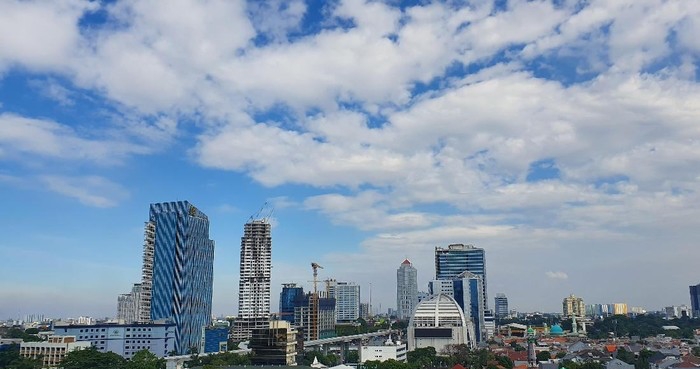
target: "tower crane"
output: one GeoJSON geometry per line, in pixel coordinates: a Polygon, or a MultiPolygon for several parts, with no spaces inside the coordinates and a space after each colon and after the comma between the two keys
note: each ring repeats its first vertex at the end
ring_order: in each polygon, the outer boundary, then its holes
{"type": "Polygon", "coordinates": [[[323,267],[316,263],[312,261],[311,266],[313,270],[313,281],[314,291],[312,296],[311,307],[311,324],[309,338],[313,340],[321,338],[319,336],[318,316],[319,314],[319,299],[317,287],[318,281],[318,269],[323,269],[323,267]]]}

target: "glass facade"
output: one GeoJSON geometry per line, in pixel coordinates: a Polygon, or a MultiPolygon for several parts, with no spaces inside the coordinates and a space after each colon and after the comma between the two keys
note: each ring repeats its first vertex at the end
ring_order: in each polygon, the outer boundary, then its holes
{"type": "Polygon", "coordinates": [[[509,315],[508,302],[507,298],[505,294],[500,293],[496,295],[495,300],[495,313],[497,318],[504,318],[508,316],[509,315]]]}
{"type": "Polygon", "coordinates": [[[153,237],[152,262],[152,276],[148,276],[148,283],[151,287],[150,296],[150,320],[166,319],[175,322],[175,351],[184,355],[193,347],[199,347],[203,327],[208,326],[211,321],[213,273],[214,243],[209,237],[209,222],[206,215],[186,201],[151,204],[147,230],[154,229],[153,233],[147,232],[147,237],[153,237]]]}
{"type": "Polygon", "coordinates": [[[692,286],[689,286],[691,305],[692,313],[693,317],[700,317],[700,284],[692,286]]]}
{"type": "Polygon", "coordinates": [[[303,287],[299,287],[295,284],[284,284],[280,294],[279,309],[280,318],[290,323],[294,324],[294,315],[295,307],[302,305],[304,297],[303,287]]]}
{"type": "Polygon", "coordinates": [[[488,309],[486,270],[485,253],[484,249],[474,247],[473,245],[451,244],[447,248],[435,247],[435,261],[436,279],[453,279],[463,272],[468,271],[481,277],[483,288],[482,292],[484,309],[488,309]]]}

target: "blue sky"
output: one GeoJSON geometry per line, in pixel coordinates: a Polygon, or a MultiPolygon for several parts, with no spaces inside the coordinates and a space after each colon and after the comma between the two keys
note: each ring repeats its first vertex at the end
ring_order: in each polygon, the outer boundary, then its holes
{"type": "Polygon", "coordinates": [[[151,202],[189,200],[211,217],[211,236],[216,242],[214,314],[236,314],[239,243],[243,224],[265,201],[275,205],[273,239],[273,302],[284,281],[308,285],[312,260],[324,266],[322,277],[361,283],[365,301],[372,282],[374,308],[395,307],[395,271],[405,257],[418,268],[421,287],[434,275],[433,249],[452,243],[470,243],[486,249],[489,296],[506,292],[513,309],[559,311],[562,298],[573,292],[589,303],[624,302],[654,310],[670,304],[688,304],[688,285],[698,283],[696,232],[699,214],[700,90],[698,75],[700,4],[696,1],[627,0],[491,1],[196,1],[68,1],[5,1],[0,4],[0,197],[5,207],[0,224],[0,318],[39,313],[56,316],[114,316],[117,296],[140,279],[142,228],[151,202]]]}

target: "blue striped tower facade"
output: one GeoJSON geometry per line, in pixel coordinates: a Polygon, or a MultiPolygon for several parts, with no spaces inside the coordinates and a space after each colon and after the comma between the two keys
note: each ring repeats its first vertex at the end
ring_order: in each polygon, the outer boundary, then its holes
{"type": "Polygon", "coordinates": [[[187,354],[192,347],[199,347],[203,328],[211,323],[214,249],[214,241],[209,238],[209,222],[207,216],[187,201],[173,202],[151,204],[149,218],[145,226],[144,261],[142,283],[142,296],[140,321],[168,319],[175,323],[175,345],[172,349],[179,354],[187,354]]]}

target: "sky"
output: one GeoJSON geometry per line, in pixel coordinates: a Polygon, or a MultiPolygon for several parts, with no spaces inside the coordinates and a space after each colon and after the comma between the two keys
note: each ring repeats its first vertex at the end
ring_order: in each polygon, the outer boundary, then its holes
{"type": "Polygon", "coordinates": [[[292,282],[311,288],[311,261],[322,265],[319,276],[361,284],[363,302],[371,297],[375,312],[396,306],[396,270],[407,257],[418,270],[419,288],[424,291],[434,274],[434,248],[457,242],[486,249],[488,295],[506,293],[511,307],[520,311],[560,311],[562,299],[572,293],[591,303],[623,302],[650,310],[689,303],[688,285],[700,283],[698,233],[700,202],[700,3],[696,0],[505,0],[439,1],[287,0],[249,1],[219,0],[27,1],[0,0],[0,202],[0,319],[36,314],[51,316],[115,316],[118,296],[140,280],[143,227],[150,203],[187,199],[210,217],[210,236],[215,242],[213,314],[232,315],[237,311],[238,263],[243,224],[266,203],[273,206],[272,308],[276,311],[281,283],[292,282]]]}

